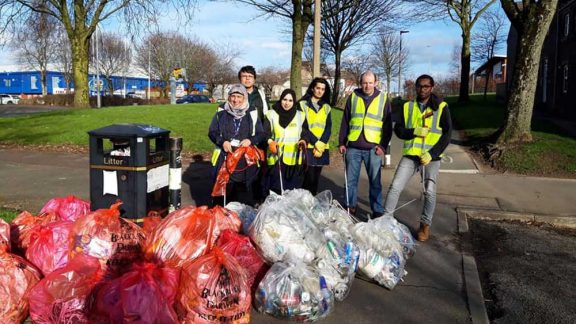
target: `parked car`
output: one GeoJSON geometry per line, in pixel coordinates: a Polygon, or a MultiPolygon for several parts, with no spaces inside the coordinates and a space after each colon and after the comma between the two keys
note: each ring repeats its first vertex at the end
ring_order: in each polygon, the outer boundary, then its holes
{"type": "Polygon", "coordinates": [[[2,94],[0,94],[0,104],[18,104],[20,99],[20,97],[16,95],[2,94]]]}
{"type": "Polygon", "coordinates": [[[178,104],[195,103],[211,103],[212,101],[209,97],[205,95],[191,94],[190,94],[176,100],[177,105],[178,104]]]}
{"type": "Polygon", "coordinates": [[[126,94],[126,98],[145,99],[145,96],[143,94],[134,92],[129,92],[127,93],[126,94]]]}

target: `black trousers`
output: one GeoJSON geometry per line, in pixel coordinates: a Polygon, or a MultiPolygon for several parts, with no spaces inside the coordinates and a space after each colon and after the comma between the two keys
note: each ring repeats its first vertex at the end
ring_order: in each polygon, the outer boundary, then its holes
{"type": "Polygon", "coordinates": [[[304,180],[302,186],[302,188],[307,190],[309,191],[314,195],[316,195],[318,190],[319,179],[321,174],[322,168],[322,166],[308,166],[308,167],[305,172],[304,176],[304,180]]]}
{"type": "MultiPolygon", "coordinates": [[[[226,203],[234,201],[239,202],[243,204],[248,205],[253,207],[255,202],[253,193],[252,188],[252,184],[240,183],[230,181],[227,185],[226,190],[226,203]]],[[[219,196],[217,197],[213,197],[213,201],[212,204],[213,206],[217,205],[224,206],[224,196],[219,196]]]]}

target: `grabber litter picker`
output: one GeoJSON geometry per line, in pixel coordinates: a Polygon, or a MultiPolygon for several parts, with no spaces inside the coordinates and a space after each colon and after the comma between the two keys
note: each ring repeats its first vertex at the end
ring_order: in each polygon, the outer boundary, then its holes
{"type": "Polygon", "coordinates": [[[284,191],[283,182],[282,172],[282,168],[281,166],[283,154],[280,154],[277,161],[279,172],[280,187],[281,191],[281,195],[283,195],[284,191]]]}
{"type": "Polygon", "coordinates": [[[345,187],[346,203],[347,213],[350,214],[349,201],[348,181],[347,178],[347,165],[345,156],[343,153],[342,158],[343,156],[344,170],[345,187]]]}
{"type": "MultiPolygon", "coordinates": [[[[227,198],[226,194],[227,190],[227,182],[225,186],[224,184],[222,191],[223,197],[223,205],[226,206],[227,202],[227,198]]],[[[227,166],[226,164],[227,162],[227,157],[228,153],[224,152],[224,166],[228,167],[227,166]]]]}

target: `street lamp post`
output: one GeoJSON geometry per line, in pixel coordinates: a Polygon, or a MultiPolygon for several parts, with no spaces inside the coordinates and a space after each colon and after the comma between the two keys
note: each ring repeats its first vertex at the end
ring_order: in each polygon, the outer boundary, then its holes
{"type": "Polygon", "coordinates": [[[100,84],[99,64],[100,64],[99,60],[98,43],[98,26],[96,26],[95,33],[95,38],[96,42],[95,46],[96,62],[96,80],[97,100],[97,108],[101,108],[100,84]]]}
{"type": "Polygon", "coordinates": [[[151,69],[151,46],[152,44],[150,40],[148,47],[148,85],[147,100],[149,101],[151,97],[150,95],[151,89],[151,75],[150,77],[151,69]]]}
{"type": "Polygon", "coordinates": [[[402,56],[402,34],[406,33],[410,33],[409,32],[408,30],[402,30],[400,31],[399,50],[399,64],[398,83],[398,94],[401,98],[402,97],[401,90],[401,79],[402,61],[403,61],[402,56]]]}
{"type": "Polygon", "coordinates": [[[321,77],[320,70],[320,37],[321,31],[320,33],[321,25],[321,0],[315,0],[314,24],[314,30],[313,53],[313,77],[321,77]]]}

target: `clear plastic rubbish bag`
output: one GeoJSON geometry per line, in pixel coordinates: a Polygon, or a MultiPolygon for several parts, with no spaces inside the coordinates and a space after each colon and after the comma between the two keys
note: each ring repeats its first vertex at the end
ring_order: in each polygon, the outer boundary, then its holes
{"type": "Polygon", "coordinates": [[[224,207],[227,209],[236,212],[239,217],[241,221],[242,225],[241,233],[247,236],[250,226],[256,217],[257,211],[252,207],[248,205],[243,204],[239,202],[230,202],[224,207]]]}
{"type": "MultiPolygon", "coordinates": [[[[267,262],[272,263],[280,261],[297,260],[310,264],[316,257],[315,253],[319,248],[325,244],[322,234],[310,219],[309,209],[306,205],[305,199],[297,195],[287,195],[283,196],[270,195],[260,209],[249,231],[249,235],[267,262]]],[[[301,192],[305,190],[295,190],[294,192],[301,192]]]]}
{"type": "Polygon", "coordinates": [[[260,283],[256,292],[254,305],[259,312],[268,314],[278,318],[306,322],[314,321],[325,317],[332,311],[334,304],[334,298],[331,291],[327,287],[324,277],[322,277],[311,267],[302,263],[294,264],[279,262],[274,264],[260,283]]]}
{"type": "Polygon", "coordinates": [[[415,252],[415,244],[414,239],[410,231],[407,226],[399,222],[393,217],[380,217],[374,220],[374,224],[379,230],[383,231],[387,231],[391,232],[398,242],[402,245],[404,258],[407,259],[413,256],[415,252]]]}
{"type": "Polygon", "coordinates": [[[360,255],[358,267],[360,274],[379,283],[381,285],[389,289],[393,289],[402,279],[406,273],[404,269],[406,261],[403,255],[403,247],[396,239],[391,231],[386,231],[379,228],[372,221],[359,223],[353,225],[352,234],[359,246],[360,250],[360,255]]]}

